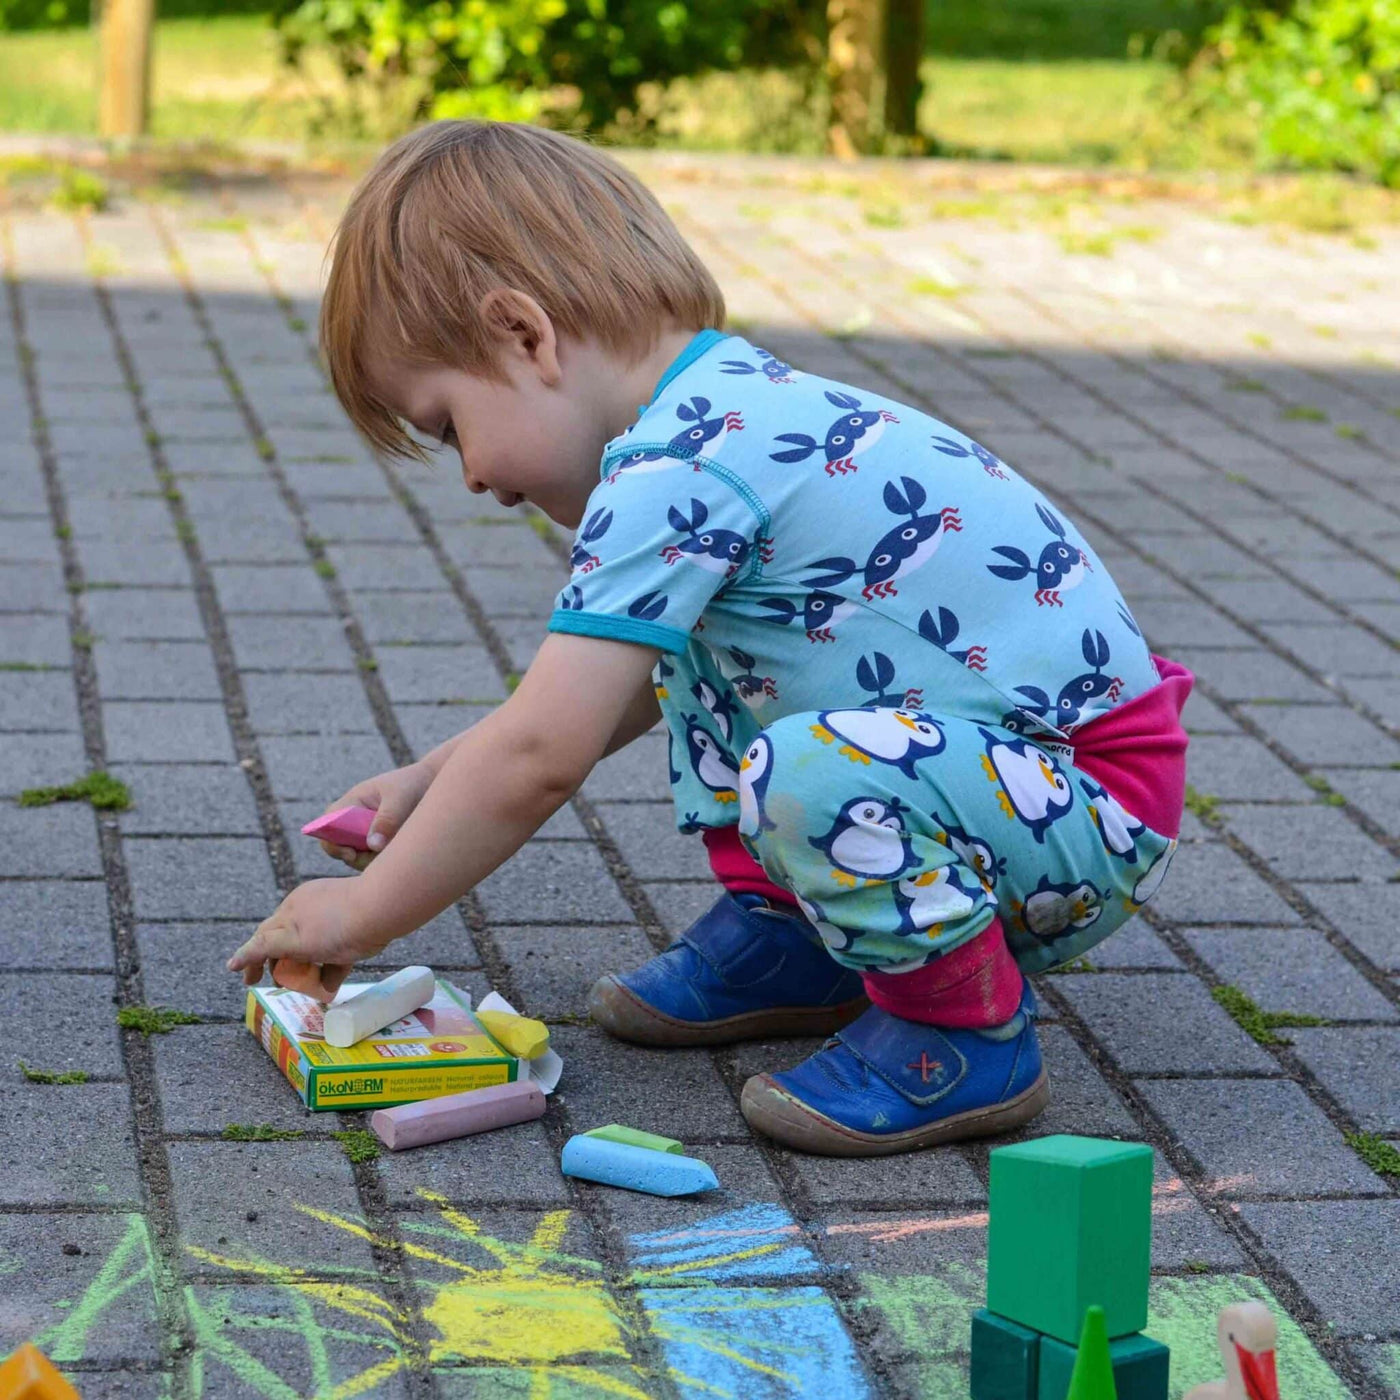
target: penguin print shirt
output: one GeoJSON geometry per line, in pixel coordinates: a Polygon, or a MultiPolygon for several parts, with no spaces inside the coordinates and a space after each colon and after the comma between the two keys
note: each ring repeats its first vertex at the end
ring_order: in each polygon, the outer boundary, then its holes
{"type": "Polygon", "coordinates": [[[550,630],[646,644],[663,652],[654,680],[671,737],[671,779],[682,829],[727,826],[737,821],[737,761],[761,727],[788,714],[876,706],[903,709],[914,724],[941,713],[958,716],[1054,742],[1160,681],[1143,636],[1107,571],[1066,514],[992,452],[930,415],[859,388],[803,373],[738,337],[707,330],[696,337],[668,371],[632,426],[609,445],[572,549],[572,575],[550,620],[550,630]]]}

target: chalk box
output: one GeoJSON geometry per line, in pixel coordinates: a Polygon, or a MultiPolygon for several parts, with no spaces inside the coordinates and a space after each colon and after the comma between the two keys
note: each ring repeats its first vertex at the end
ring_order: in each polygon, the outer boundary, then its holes
{"type": "MultiPolygon", "coordinates": [[[[250,987],[246,1000],[245,1023],[311,1110],[347,1110],[387,1107],[512,1081],[522,1076],[522,1063],[503,1050],[477,1023],[466,995],[441,977],[430,1003],[347,1049],[332,1047],[323,1040],[323,1006],[307,995],[277,987],[250,987]]],[[[350,997],[369,984],[345,984],[337,999],[350,997]]]]}

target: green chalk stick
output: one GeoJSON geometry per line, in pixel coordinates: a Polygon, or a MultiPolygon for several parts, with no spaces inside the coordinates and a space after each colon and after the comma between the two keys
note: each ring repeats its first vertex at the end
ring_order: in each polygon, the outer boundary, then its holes
{"type": "Polygon", "coordinates": [[[588,1131],[584,1136],[593,1137],[641,1148],[678,1155],[684,1155],[683,1144],[679,1141],[616,1124],[611,1124],[588,1131]]]}

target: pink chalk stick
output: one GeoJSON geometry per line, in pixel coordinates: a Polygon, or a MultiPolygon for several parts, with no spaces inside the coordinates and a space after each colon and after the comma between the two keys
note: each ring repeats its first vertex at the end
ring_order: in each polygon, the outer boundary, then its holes
{"type": "Polygon", "coordinates": [[[301,833],[335,845],[349,847],[358,851],[368,851],[367,837],[376,814],[376,810],[355,806],[351,806],[324,815],[305,825],[301,833]]]}
{"type": "Polygon", "coordinates": [[[545,1111],[546,1099],[539,1085],[531,1079],[501,1084],[376,1111],[371,1117],[370,1126],[389,1149],[394,1151],[447,1140],[539,1118],[545,1111]]]}

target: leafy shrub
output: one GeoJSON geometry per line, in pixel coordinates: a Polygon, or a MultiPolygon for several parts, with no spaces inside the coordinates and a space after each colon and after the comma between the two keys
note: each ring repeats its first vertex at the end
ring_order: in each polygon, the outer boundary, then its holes
{"type": "MultiPolygon", "coordinates": [[[[0,32],[90,23],[93,7],[90,0],[0,0],[0,32]]],[[[204,18],[234,14],[267,13],[271,8],[270,0],[158,0],[158,18],[204,18]]]]}
{"type": "Polygon", "coordinates": [[[1400,187],[1400,0],[1299,0],[1291,7],[1237,1],[1207,34],[1206,45],[1190,69],[1189,100],[1202,112],[1211,107],[1244,107],[1255,133],[1255,160],[1266,166],[1344,171],[1400,187]]]}

